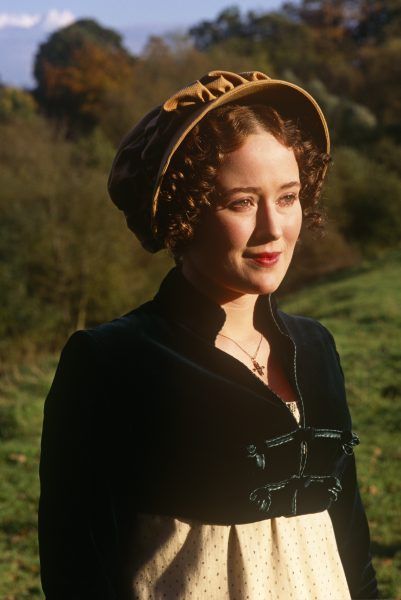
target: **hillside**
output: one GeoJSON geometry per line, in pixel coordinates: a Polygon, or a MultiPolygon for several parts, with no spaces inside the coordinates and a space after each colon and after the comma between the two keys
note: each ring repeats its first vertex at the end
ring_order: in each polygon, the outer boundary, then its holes
{"type": "MultiPolygon", "coordinates": [[[[313,285],[283,300],[280,305],[284,310],[317,318],[334,333],[346,377],[349,401],[355,429],[362,440],[357,452],[360,485],[371,528],[375,565],[377,569],[383,598],[401,598],[401,526],[400,513],[401,493],[398,462],[401,456],[397,439],[401,425],[400,411],[397,405],[401,396],[401,345],[399,339],[401,320],[401,253],[395,253],[388,257],[313,285]]],[[[50,359],[40,367],[26,369],[1,383],[0,418],[0,461],[4,465],[0,480],[0,502],[3,508],[0,535],[0,554],[3,558],[0,568],[0,597],[6,600],[41,599],[36,536],[36,512],[38,492],[37,473],[43,402],[51,381],[56,363],[55,359],[50,359]]]]}

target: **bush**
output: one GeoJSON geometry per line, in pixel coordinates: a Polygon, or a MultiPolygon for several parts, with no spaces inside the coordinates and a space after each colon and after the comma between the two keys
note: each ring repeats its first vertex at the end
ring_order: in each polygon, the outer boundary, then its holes
{"type": "Polygon", "coordinates": [[[382,164],[363,155],[354,149],[343,147],[335,152],[332,170],[327,191],[329,213],[340,233],[344,235],[345,239],[356,244],[362,253],[369,255],[383,249],[395,246],[399,243],[399,234],[401,226],[401,179],[382,164]]]}
{"type": "Polygon", "coordinates": [[[46,351],[58,348],[71,331],[110,319],[133,308],[143,297],[143,291],[151,288],[152,274],[169,261],[163,254],[156,261],[140,247],[126,227],[123,216],[111,203],[106,190],[107,175],[114,151],[100,131],[76,144],[68,142],[52,130],[45,121],[39,119],[21,129],[18,122],[11,122],[0,127],[0,136],[4,142],[0,151],[0,159],[3,166],[0,176],[0,258],[0,285],[2,289],[2,312],[0,318],[0,360],[14,362],[22,354],[32,356],[39,350],[46,351]]]}

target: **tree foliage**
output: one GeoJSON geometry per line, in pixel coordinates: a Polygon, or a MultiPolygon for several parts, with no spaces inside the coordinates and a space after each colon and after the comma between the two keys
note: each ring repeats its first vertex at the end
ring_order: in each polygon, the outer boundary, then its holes
{"type": "Polygon", "coordinates": [[[153,269],[157,268],[157,262],[147,270],[151,257],[141,250],[124,225],[124,218],[112,205],[106,190],[106,176],[115,150],[99,129],[78,143],[71,143],[53,131],[42,118],[21,127],[21,121],[14,120],[0,126],[0,135],[3,143],[0,148],[0,159],[2,166],[0,174],[0,274],[2,293],[2,311],[0,319],[0,361],[10,360],[10,339],[13,349],[19,348],[26,352],[40,348],[57,347],[71,331],[114,316],[122,310],[128,310],[141,298],[153,269]]]}
{"type": "Polygon", "coordinates": [[[392,130],[399,119],[399,88],[393,84],[400,79],[399,66],[401,62],[399,39],[401,32],[401,0],[303,0],[299,2],[287,2],[276,12],[249,11],[243,15],[238,8],[232,7],[224,11],[213,21],[204,21],[189,30],[196,47],[204,52],[224,43],[231,42],[230,49],[251,55],[256,48],[259,56],[263,52],[272,68],[269,74],[278,77],[289,71],[295,73],[300,82],[319,79],[333,94],[365,106],[374,113],[380,127],[392,130]],[[372,81],[377,81],[377,88],[372,90],[372,81]]]}
{"type": "Polygon", "coordinates": [[[317,240],[304,231],[285,285],[287,290],[319,276],[357,263],[362,258],[398,245],[401,225],[400,132],[400,93],[400,0],[304,0],[285,4],[279,10],[242,12],[235,5],[224,9],[216,19],[195,24],[187,34],[151,38],[139,56],[133,57],[123,47],[121,35],[86,18],[54,33],[39,47],[35,62],[36,89],[32,92],[0,85],[0,280],[2,308],[0,319],[0,360],[15,359],[23,353],[59,346],[71,330],[116,316],[148,297],[171,260],[165,253],[147,255],[125,228],[123,218],[107,199],[106,182],[115,147],[123,135],[148,111],[178,89],[208,71],[217,69],[239,71],[256,70],[302,85],[319,101],[327,118],[333,144],[333,161],[323,198],[329,208],[326,237],[317,240]]]}
{"type": "Polygon", "coordinates": [[[58,67],[66,67],[72,64],[73,52],[88,44],[99,46],[112,53],[118,55],[126,53],[122,44],[122,36],[113,30],[102,27],[96,21],[89,19],[81,19],[68,26],[58,30],[51,35],[48,40],[40,45],[37,52],[34,65],[34,75],[40,87],[42,80],[42,65],[47,62],[58,67]]]}
{"type": "Polygon", "coordinates": [[[114,31],[100,27],[97,23],[91,20],[82,20],[52,34],[48,41],[41,45],[35,59],[34,74],[37,81],[35,95],[44,111],[48,116],[55,117],[71,130],[83,130],[88,133],[100,122],[104,113],[110,106],[110,96],[118,99],[119,95],[133,89],[134,76],[133,67],[136,60],[122,47],[121,36],[114,31]]]}

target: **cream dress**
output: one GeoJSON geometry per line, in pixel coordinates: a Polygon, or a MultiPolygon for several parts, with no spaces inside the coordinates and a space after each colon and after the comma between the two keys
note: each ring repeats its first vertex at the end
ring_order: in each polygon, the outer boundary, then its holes
{"type": "MultiPolygon", "coordinates": [[[[135,542],[135,554],[144,560],[137,568],[132,579],[132,598],[136,600],[281,600],[346,600],[351,598],[338,551],[331,521],[328,511],[318,513],[292,517],[273,518],[247,524],[231,525],[214,525],[162,516],[139,514],[138,520],[137,538],[135,542]]],[[[289,407],[299,423],[299,412],[295,401],[289,407]]]]}

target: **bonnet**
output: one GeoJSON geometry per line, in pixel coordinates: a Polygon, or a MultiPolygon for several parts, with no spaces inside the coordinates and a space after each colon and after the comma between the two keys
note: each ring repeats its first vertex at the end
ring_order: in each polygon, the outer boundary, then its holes
{"type": "Polygon", "coordinates": [[[108,180],[108,192],[115,205],[124,212],[129,227],[135,234],[145,249],[153,253],[164,247],[163,240],[156,238],[152,232],[152,224],[157,212],[159,192],[172,157],[188,133],[210,110],[233,101],[238,104],[265,104],[277,110],[283,117],[293,119],[320,150],[328,154],[330,150],[330,142],[327,124],[321,109],[315,100],[307,91],[290,82],[273,79],[258,71],[236,73],[216,70],[210,72],[194,82],[176,92],[162,104],[151,110],[129,131],[120,144],[113,162],[108,180]],[[149,177],[153,184],[149,187],[149,177]]]}

